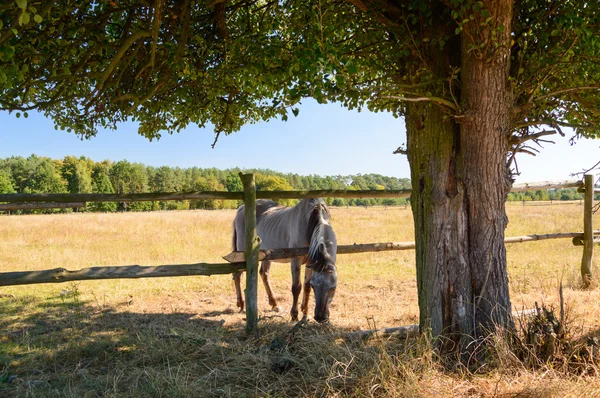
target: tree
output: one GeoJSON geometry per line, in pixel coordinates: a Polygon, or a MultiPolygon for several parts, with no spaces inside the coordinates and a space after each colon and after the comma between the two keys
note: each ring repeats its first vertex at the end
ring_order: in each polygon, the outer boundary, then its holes
{"type": "Polygon", "coordinates": [[[599,2],[583,0],[443,0],[382,0],[312,1],[286,0],[274,2],[235,0],[197,3],[167,0],[152,3],[131,1],[124,5],[113,2],[10,3],[0,8],[0,20],[5,28],[0,31],[0,109],[23,112],[36,108],[55,120],[57,126],[87,137],[95,134],[98,126],[114,127],[123,120],[136,119],[141,134],[151,139],[159,137],[161,131],[175,132],[189,124],[214,123],[216,135],[236,131],[243,124],[299,113],[296,104],[306,96],[321,102],[338,101],[348,107],[391,112],[406,119],[407,144],[396,151],[407,155],[411,168],[412,206],[415,223],[417,276],[421,327],[435,336],[445,334],[441,348],[468,347],[471,339],[483,336],[496,327],[513,327],[503,238],[507,221],[504,204],[516,168],[515,154],[533,152],[531,145],[570,126],[577,136],[598,137],[600,94],[599,2]]]}
{"type": "MultiPolygon", "coordinates": [[[[197,177],[197,178],[192,187],[194,191],[224,191],[225,187],[213,176],[207,177],[197,177]]],[[[191,201],[190,206],[193,209],[202,209],[213,210],[223,208],[227,205],[223,200],[215,199],[203,199],[201,200],[195,200],[191,201]]]]}
{"type": "Polygon", "coordinates": [[[73,156],[68,156],[63,159],[62,166],[62,173],[63,177],[67,182],[67,188],[70,193],[88,193],[92,192],[91,163],[85,158],[79,159],[73,156]]]}
{"type": "Polygon", "coordinates": [[[15,193],[14,185],[13,184],[12,179],[7,169],[0,169],[0,193],[15,193]]]}
{"type": "MultiPolygon", "coordinates": [[[[278,176],[270,175],[266,175],[262,173],[255,173],[256,189],[258,191],[277,191],[279,190],[284,191],[289,190],[293,190],[293,188],[285,178],[278,176]]],[[[275,201],[280,204],[286,206],[292,206],[297,203],[297,200],[291,199],[276,199],[275,201]]]]}
{"type": "MultiPolygon", "coordinates": [[[[97,163],[92,167],[91,181],[92,179],[92,193],[113,193],[115,192],[111,181],[109,172],[111,164],[108,160],[103,162],[97,163]]],[[[116,211],[117,207],[116,203],[90,203],[88,206],[89,210],[112,212],[116,211]]]]}
{"type": "Polygon", "coordinates": [[[28,179],[26,180],[23,192],[26,193],[63,193],[67,191],[67,185],[60,174],[58,165],[49,158],[39,157],[33,155],[27,159],[30,172],[28,179]]]}

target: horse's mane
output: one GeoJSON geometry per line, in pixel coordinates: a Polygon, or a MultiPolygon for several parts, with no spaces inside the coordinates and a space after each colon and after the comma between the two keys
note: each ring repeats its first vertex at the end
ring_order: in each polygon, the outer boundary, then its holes
{"type": "Polygon", "coordinates": [[[322,200],[313,199],[310,203],[312,207],[308,219],[307,234],[307,238],[310,243],[309,245],[308,260],[309,264],[315,264],[314,270],[320,273],[327,264],[322,248],[325,248],[325,228],[331,228],[330,221],[330,212],[322,200]]]}

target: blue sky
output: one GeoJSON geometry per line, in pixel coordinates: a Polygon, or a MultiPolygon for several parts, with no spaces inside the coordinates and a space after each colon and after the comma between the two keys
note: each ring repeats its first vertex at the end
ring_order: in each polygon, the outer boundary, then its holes
{"type": "MultiPolygon", "coordinates": [[[[86,156],[96,160],[126,160],[157,166],[163,165],[184,167],[249,168],[264,168],[301,174],[338,175],[377,173],[383,175],[408,178],[410,174],[406,158],[401,155],[393,155],[392,151],[406,141],[403,119],[395,119],[391,114],[349,111],[337,104],[320,105],[308,99],[301,107],[299,117],[291,116],[286,123],[278,120],[246,126],[240,131],[228,136],[221,136],[214,150],[210,146],[214,138],[212,128],[201,129],[191,126],[176,135],[165,134],[160,140],[151,142],[137,134],[137,126],[132,123],[121,124],[117,131],[107,130],[100,131],[97,137],[83,141],[75,135],[55,130],[52,122],[41,115],[30,112],[29,118],[16,118],[14,114],[0,112],[1,139],[0,144],[0,158],[16,155],[27,156],[33,154],[55,158],[61,158],[68,155],[86,156]]],[[[567,138],[558,140],[556,145],[547,145],[536,158],[524,155],[517,159],[522,175],[517,178],[517,182],[570,179],[570,174],[591,166],[600,160],[600,140],[581,140],[571,147],[567,138]]]]}

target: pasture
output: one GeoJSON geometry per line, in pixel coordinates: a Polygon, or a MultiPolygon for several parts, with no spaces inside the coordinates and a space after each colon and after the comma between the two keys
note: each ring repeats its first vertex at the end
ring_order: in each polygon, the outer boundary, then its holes
{"type": "MultiPolygon", "coordinates": [[[[438,397],[508,395],[533,396],[600,396],[600,378],[586,374],[572,376],[550,367],[530,371],[514,358],[500,357],[495,366],[475,372],[442,369],[432,358],[426,341],[390,338],[355,341],[342,338],[345,331],[406,325],[418,322],[414,255],[412,251],[338,255],[339,285],[331,309],[331,324],[325,327],[312,322],[290,335],[289,311],[291,303],[289,264],[274,263],[271,272],[273,289],[283,312],[270,312],[263,286],[259,282],[259,338],[247,338],[244,333],[244,313],[237,313],[232,276],[190,277],[95,281],[0,288],[0,396],[61,397],[160,397],[349,396],[438,397]]],[[[41,215],[0,217],[0,271],[34,270],[61,267],[73,269],[102,265],[150,265],[221,261],[221,257],[231,251],[231,226],[234,210],[137,213],[41,215]]],[[[507,245],[511,296],[514,310],[533,307],[535,303],[558,306],[558,284],[562,280],[572,335],[583,338],[600,333],[600,288],[580,289],[581,247],[574,247],[569,239],[507,245]]],[[[340,245],[360,243],[413,240],[412,212],[403,208],[332,208],[333,225],[340,245]]],[[[510,222],[505,236],[513,236],[582,230],[582,205],[522,207],[520,203],[506,206],[510,222]]],[[[594,228],[600,229],[600,217],[596,217],[594,228]]]]}

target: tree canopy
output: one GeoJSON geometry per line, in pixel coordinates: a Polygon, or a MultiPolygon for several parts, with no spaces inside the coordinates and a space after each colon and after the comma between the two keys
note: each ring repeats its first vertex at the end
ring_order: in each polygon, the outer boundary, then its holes
{"type": "MultiPolygon", "coordinates": [[[[464,111],[460,102],[461,78],[460,64],[454,62],[448,70],[435,70],[430,58],[438,50],[453,46],[464,27],[475,22],[484,27],[493,18],[482,2],[455,0],[445,2],[352,0],[348,1],[206,1],[134,1],[50,2],[18,0],[0,5],[0,108],[15,111],[41,110],[61,127],[87,137],[96,134],[98,127],[116,128],[119,121],[136,120],[141,134],[152,139],[164,132],[176,132],[193,122],[201,127],[212,122],[217,133],[236,131],[244,124],[297,113],[296,103],[308,95],[320,101],[340,101],[349,107],[369,106],[372,110],[389,110],[403,115],[405,101],[428,101],[443,107],[450,116],[459,117],[464,111]],[[436,26],[444,15],[444,25],[436,26]]],[[[573,127],[578,135],[598,136],[600,64],[600,6],[597,2],[517,0],[512,32],[510,83],[514,87],[513,149],[530,152],[525,142],[548,134],[534,128],[546,125],[559,132],[564,127],[573,127]]],[[[484,58],[496,50],[491,44],[472,45],[471,51],[484,58]]]]}

